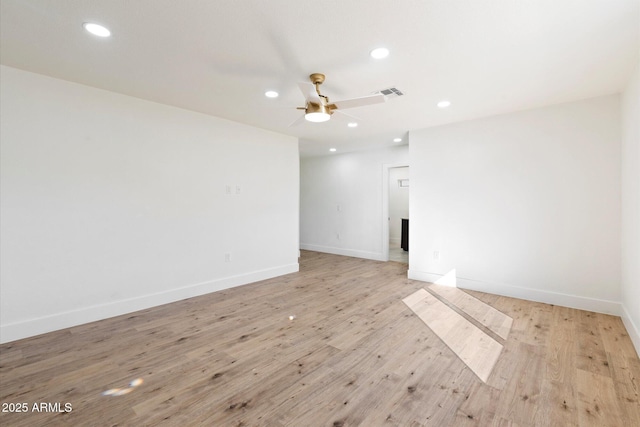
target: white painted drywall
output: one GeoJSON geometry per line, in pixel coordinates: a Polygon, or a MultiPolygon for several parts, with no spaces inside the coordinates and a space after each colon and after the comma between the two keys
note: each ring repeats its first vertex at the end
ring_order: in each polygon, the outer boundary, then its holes
{"type": "Polygon", "coordinates": [[[623,312],[622,317],[636,347],[636,351],[640,354],[640,62],[634,72],[627,87],[622,96],[622,294],[623,312]]]}
{"type": "Polygon", "coordinates": [[[410,278],[435,281],[455,269],[458,286],[499,294],[618,314],[620,309],[620,273],[621,259],[620,96],[614,95],[410,132],[411,191],[410,196],[410,278]],[[439,260],[435,259],[434,252],[439,252],[439,260]]]}
{"type": "Polygon", "coordinates": [[[382,223],[383,174],[383,164],[408,165],[408,149],[405,145],[375,150],[361,151],[327,156],[302,158],[300,166],[300,200],[301,248],[323,252],[379,260],[383,260],[382,223]]]}
{"type": "Polygon", "coordinates": [[[390,247],[400,247],[401,239],[401,226],[403,217],[408,219],[409,211],[409,187],[399,187],[399,180],[409,180],[409,167],[398,167],[389,169],[389,239],[390,247]]]}
{"type": "Polygon", "coordinates": [[[299,166],[297,139],[208,116],[14,69],[1,67],[1,311],[1,341],[12,340],[266,278],[297,271],[298,239],[299,166]]]}

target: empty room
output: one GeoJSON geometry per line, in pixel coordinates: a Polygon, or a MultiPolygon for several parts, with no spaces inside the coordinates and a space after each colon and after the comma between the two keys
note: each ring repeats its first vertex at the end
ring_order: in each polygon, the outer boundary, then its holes
{"type": "Polygon", "coordinates": [[[181,0],[0,0],[0,426],[410,426],[611,426],[640,426],[640,0],[325,0],[181,0]]]}

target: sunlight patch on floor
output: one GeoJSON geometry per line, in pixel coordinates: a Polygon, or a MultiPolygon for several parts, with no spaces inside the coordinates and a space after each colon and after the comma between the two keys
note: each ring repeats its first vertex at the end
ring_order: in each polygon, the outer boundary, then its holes
{"type": "Polygon", "coordinates": [[[512,318],[463,291],[457,288],[453,288],[445,286],[432,285],[428,288],[448,301],[471,317],[479,322],[505,340],[507,339],[513,322],[512,318]]]}
{"type": "Polygon", "coordinates": [[[455,311],[439,300],[424,289],[420,289],[402,300],[482,381],[486,382],[502,350],[503,346],[455,311]]]}

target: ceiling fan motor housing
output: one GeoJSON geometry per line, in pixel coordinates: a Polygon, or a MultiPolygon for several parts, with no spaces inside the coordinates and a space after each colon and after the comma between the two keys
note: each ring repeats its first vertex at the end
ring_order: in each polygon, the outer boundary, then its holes
{"type": "Polygon", "coordinates": [[[316,84],[322,84],[325,80],[325,75],[321,73],[314,73],[309,76],[312,83],[316,84]]]}
{"type": "Polygon", "coordinates": [[[324,104],[319,104],[311,102],[308,102],[305,111],[305,116],[307,120],[312,121],[320,122],[328,120],[333,111],[324,104]]]}

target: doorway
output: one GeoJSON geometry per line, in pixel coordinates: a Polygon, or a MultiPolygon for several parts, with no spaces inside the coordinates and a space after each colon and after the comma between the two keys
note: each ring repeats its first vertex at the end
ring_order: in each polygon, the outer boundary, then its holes
{"type": "Polygon", "coordinates": [[[408,248],[409,196],[409,167],[406,165],[385,165],[383,172],[383,195],[383,245],[384,259],[388,261],[394,261],[408,264],[408,248]]]}

